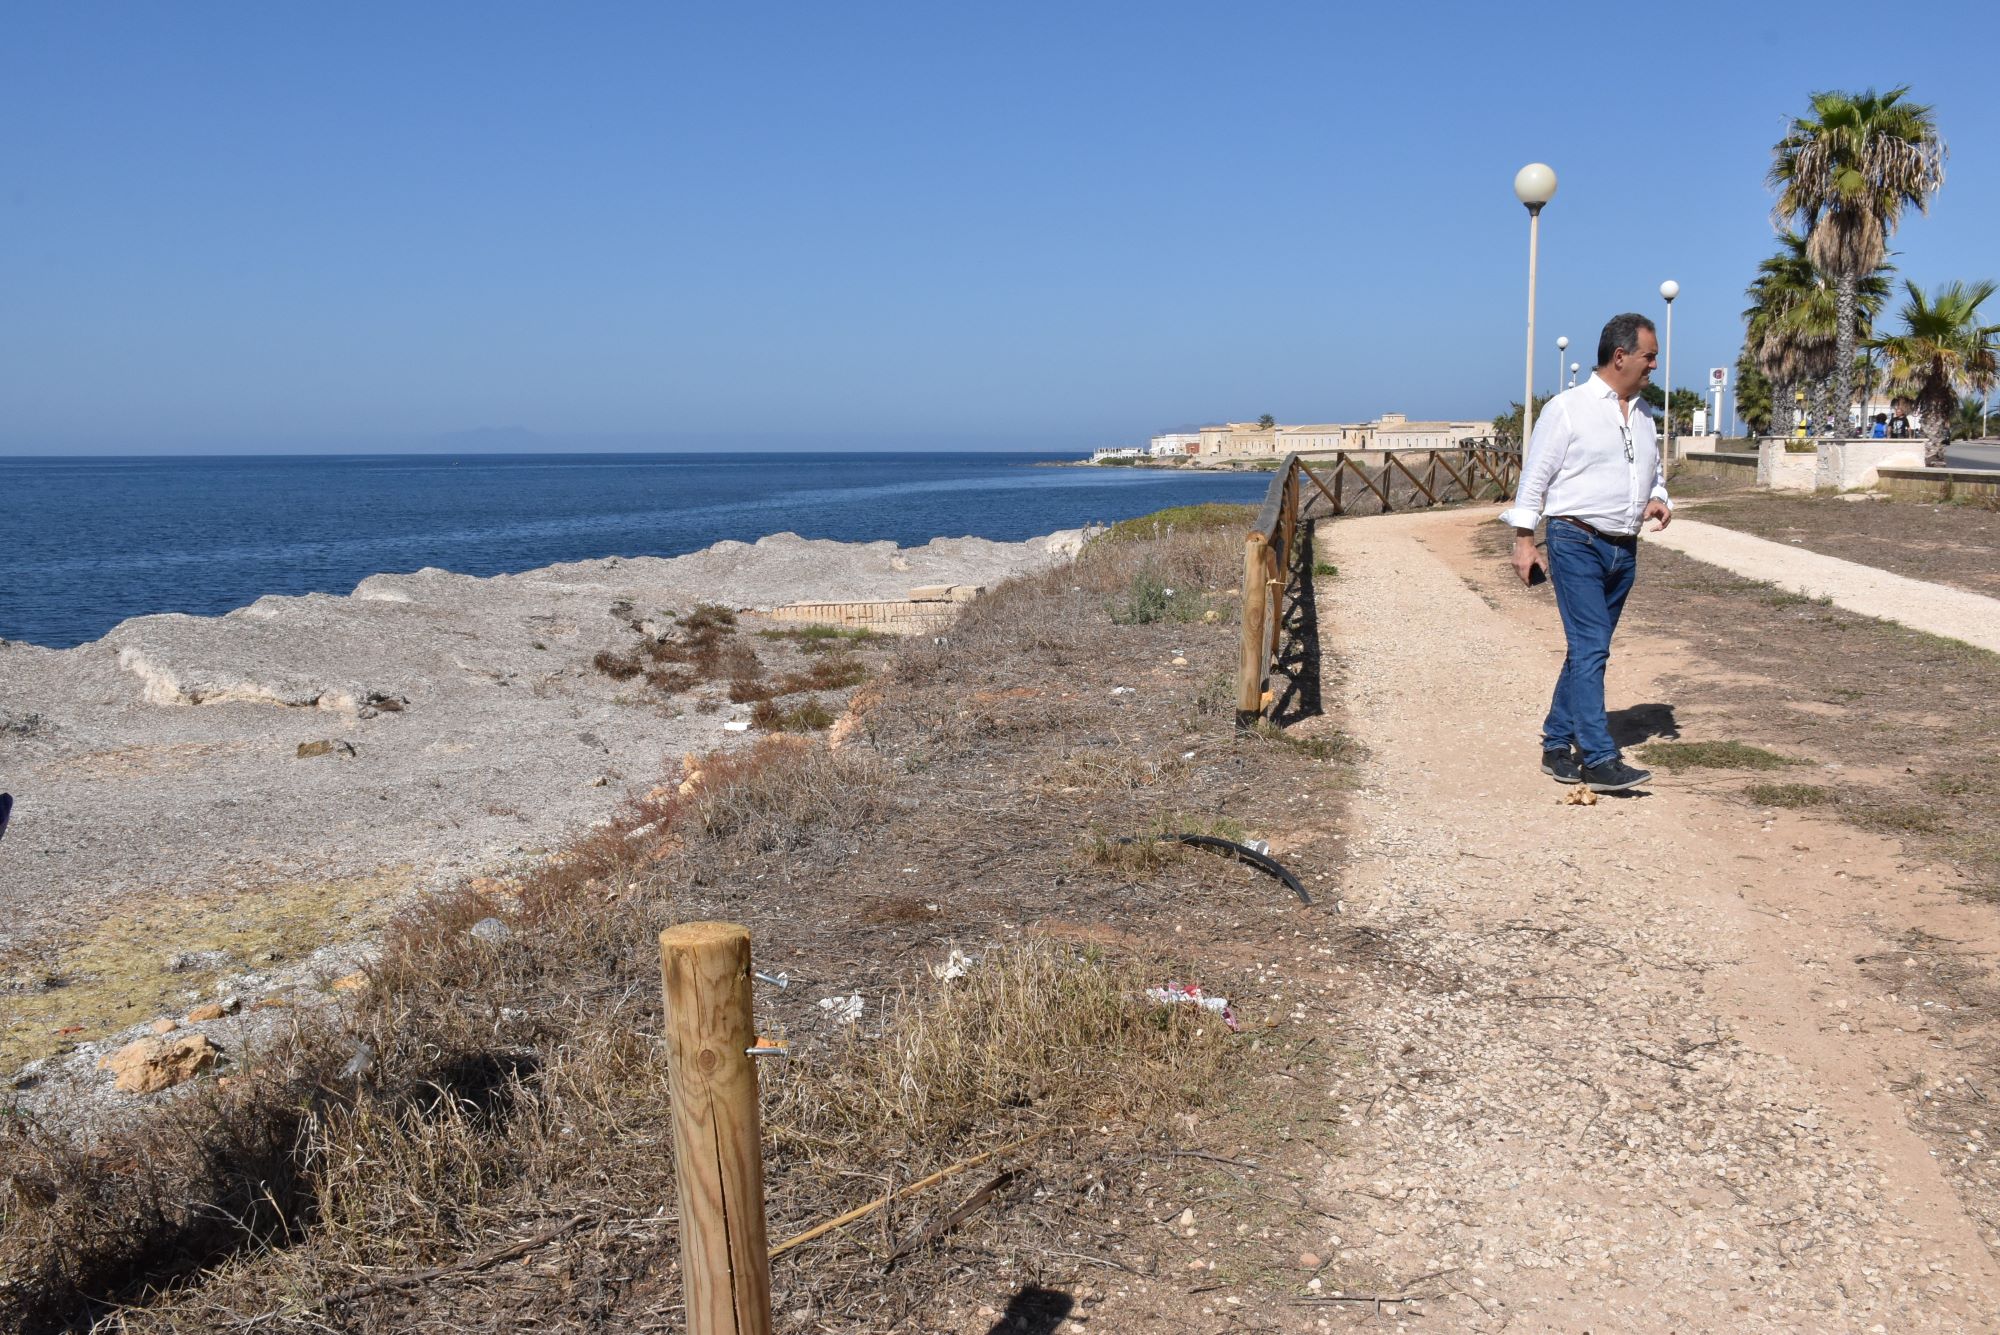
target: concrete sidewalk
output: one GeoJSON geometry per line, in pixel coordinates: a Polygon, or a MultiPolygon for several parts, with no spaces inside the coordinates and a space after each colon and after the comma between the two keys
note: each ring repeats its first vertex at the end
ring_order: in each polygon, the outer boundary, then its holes
{"type": "Polygon", "coordinates": [[[1827,598],[1841,608],[2000,653],[2000,599],[1893,574],[1883,570],[1678,516],[1664,532],[1644,535],[1646,541],[1811,598],[1827,598]]]}

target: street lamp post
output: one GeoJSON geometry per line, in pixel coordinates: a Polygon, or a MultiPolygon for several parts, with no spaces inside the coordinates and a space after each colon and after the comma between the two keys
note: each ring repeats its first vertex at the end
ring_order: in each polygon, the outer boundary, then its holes
{"type": "Polygon", "coordinates": [[[1663,402],[1665,406],[1666,448],[1669,457],[1673,457],[1671,406],[1671,351],[1673,303],[1680,289],[1677,281],[1667,280],[1660,285],[1660,293],[1667,305],[1664,347],[1664,368],[1665,380],[1663,402]]]}
{"type": "Polygon", "coordinates": [[[1533,357],[1539,214],[1556,193],[1557,179],[1554,170],[1544,163],[1532,163],[1520,169],[1514,180],[1514,191],[1529,213],[1530,220],[1525,387],[1523,405],[1522,446],[1524,453],[1532,433],[1533,417],[1533,357]]]}
{"type": "Polygon", "coordinates": [[[1569,341],[1566,336],[1559,336],[1555,343],[1558,349],[1557,372],[1554,388],[1554,392],[1560,392],[1563,387],[1563,361],[1569,341]]]}
{"type": "Polygon", "coordinates": [[[1569,364],[1569,373],[1566,387],[1574,387],[1576,383],[1576,378],[1580,368],[1580,363],[1573,361],[1569,364]]]}

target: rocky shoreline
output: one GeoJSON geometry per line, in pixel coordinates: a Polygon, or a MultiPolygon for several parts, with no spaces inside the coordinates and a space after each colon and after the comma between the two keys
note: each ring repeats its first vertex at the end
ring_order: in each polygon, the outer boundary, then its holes
{"type": "Polygon", "coordinates": [[[364,954],[373,931],[413,895],[535,856],[679,768],[681,757],[742,742],[753,706],[730,701],[726,681],[665,692],[604,671],[597,661],[664,634],[697,605],[742,611],[746,645],[766,622],[756,613],[789,603],[902,599],[917,585],[987,585],[1072,558],[1085,536],[1073,530],[1015,544],[956,537],[915,547],[808,540],[786,533],[670,558],[607,558],[482,579],[433,569],[368,578],[348,596],[267,597],[219,618],[169,614],[128,619],[99,641],[63,651],[0,641],[0,782],[18,801],[0,852],[0,1067],[20,1088],[62,1072],[109,1087],[96,1059],[166,1016],[233,997],[250,1018],[259,997],[327,990],[364,954]]]}

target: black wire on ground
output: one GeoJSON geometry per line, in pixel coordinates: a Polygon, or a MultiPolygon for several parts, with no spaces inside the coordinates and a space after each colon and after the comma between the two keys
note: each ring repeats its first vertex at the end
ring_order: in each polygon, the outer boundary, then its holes
{"type": "MultiPolygon", "coordinates": [[[[1240,843],[1216,836],[1194,833],[1165,833],[1151,837],[1153,841],[1171,841],[1228,855],[1274,877],[1296,894],[1302,904],[1309,907],[1313,904],[1308,893],[1296,875],[1268,855],[1240,843]]],[[[1128,844],[1142,841],[1132,837],[1121,837],[1116,842],[1128,844]]]]}

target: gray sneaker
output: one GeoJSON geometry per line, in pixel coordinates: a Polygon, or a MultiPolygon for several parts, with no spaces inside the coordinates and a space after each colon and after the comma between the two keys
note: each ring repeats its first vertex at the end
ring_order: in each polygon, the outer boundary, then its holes
{"type": "Polygon", "coordinates": [[[1563,784],[1575,784],[1581,781],[1581,767],[1570,748],[1555,750],[1545,750],[1542,754],[1541,771],[1563,784]]]}
{"type": "Polygon", "coordinates": [[[1590,791],[1598,793],[1620,792],[1635,788],[1653,778],[1651,772],[1630,765],[1617,757],[1602,764],[1582,767],[1581,780],[1590,791]]]}

